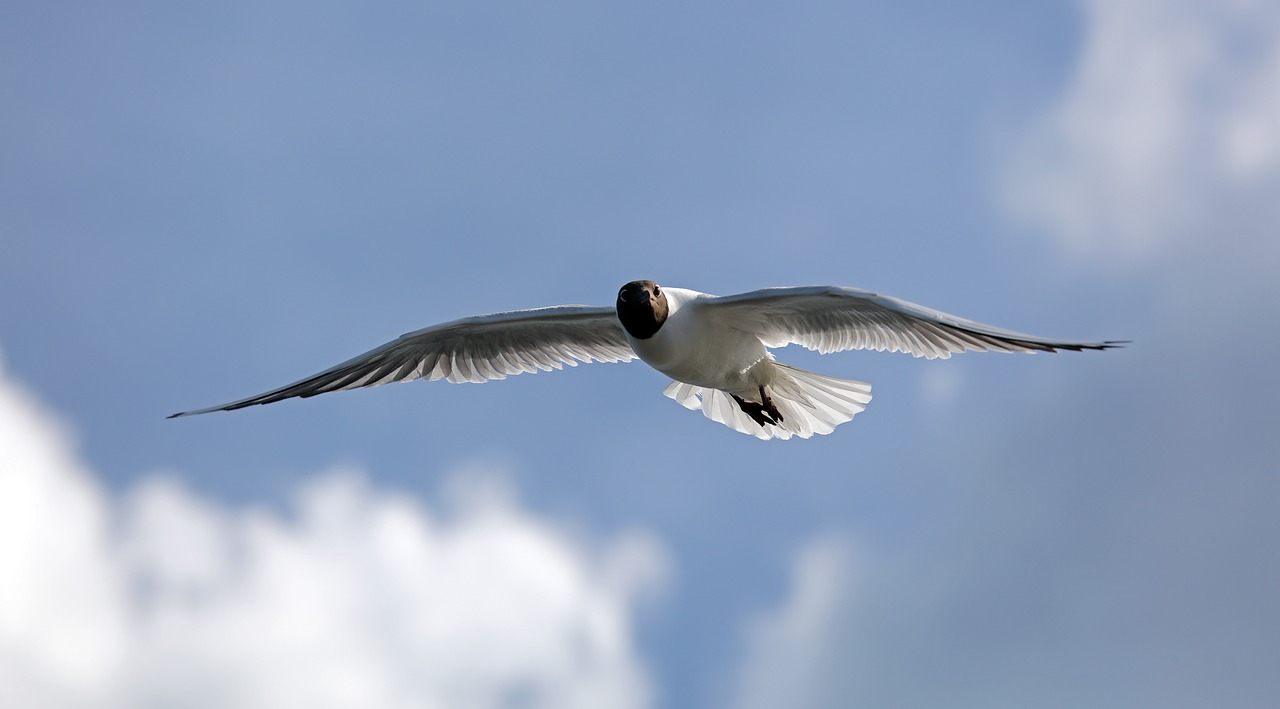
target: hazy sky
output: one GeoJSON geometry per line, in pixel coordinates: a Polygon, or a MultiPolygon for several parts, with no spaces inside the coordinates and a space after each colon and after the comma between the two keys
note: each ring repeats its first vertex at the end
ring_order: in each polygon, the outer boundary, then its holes
{"type": "Polygon", "coordinates": [[[1077,3],[491,3],[128,3],[128,7],[16,2],[0,10],[0,691],[25,706],[874,707],[1265,707],[1280,691],[1280,446],[1275,357],[1280,338],[1280,2],[1101,0],[1077,3]],[[828,437],[764,443],[717,425],[661,396],[667,379],[640,364],[590,366],[476,386],[418,382],[169,422],[165,414],[251,395],[322,369],[407,331],[465,315],[560,303],[610,303],[620,284],[639,278],[716,293],[823,282],[869,288],[999,326],[1060,338],[1134,340],[1124,351],[1044,356],[971,354],[933,363],[893,354],[778,352],[779,360],[875,385],[869,409],[828,437]]]}

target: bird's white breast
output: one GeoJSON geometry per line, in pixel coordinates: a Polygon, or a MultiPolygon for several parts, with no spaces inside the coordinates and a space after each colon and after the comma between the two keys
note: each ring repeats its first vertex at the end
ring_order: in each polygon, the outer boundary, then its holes
{"type": "Polygon", "coordinates": [[[664,288],[669,310],[668,317],[656,334],[650,338],[640,339],[627,335],[631,347],[644,362],[676,380],[700,386],[731,391],[751,391],[765,381],[758,381],[762,373],[751,371],[754,366],[768,359],[767,350],[756,335],[730,327],[708,313],[699,302],[706,294],[684,289],[664,288]]]}

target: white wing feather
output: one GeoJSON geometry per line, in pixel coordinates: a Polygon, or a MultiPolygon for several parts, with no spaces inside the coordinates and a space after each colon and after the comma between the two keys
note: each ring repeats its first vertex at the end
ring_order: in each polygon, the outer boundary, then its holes
{"type": "Polygon", "coordinates": [[[764,289],[736,295],[707,298],[701,301],[708,314],[742,330],[757,334],[768,348],[797,344],[824,354],[851,349],[903,352],[930,359],[943,358],[968,350],[985,351],[1025,352],[1092,349],[1099,350],[1120,346],[1120,341],[1084,342],[1055,341],[998,328],[951,315],[899,299],[864,290],[835,286],[810,286],[764,289]]]}
{"type": "Polygon", "coordinates": [[[226,410],[231,410],[293,398],[402,381],[446,379],[451,382],[483,382],[517,374],[560,369],[565,365],[576,366],[580,362],[621,362],[635,359],[613,307],[570,305],[470,317],[415,331],[310,377],[260,395],[217,406],[175,414],[169,418],[226,410]]]}

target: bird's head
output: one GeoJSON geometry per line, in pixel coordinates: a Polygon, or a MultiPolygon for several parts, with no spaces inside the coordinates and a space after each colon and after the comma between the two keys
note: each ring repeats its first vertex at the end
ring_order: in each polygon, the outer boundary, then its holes
{"type": "Polygon", "coordinates": [[[629,334],[638,339],[648,339],[657,333],[669,315],[669,307],[666,295],[658,284],[651,280],[641,280],[628,283],[621,288],[617,296],[616,309],[620,322],[629,334]]]}

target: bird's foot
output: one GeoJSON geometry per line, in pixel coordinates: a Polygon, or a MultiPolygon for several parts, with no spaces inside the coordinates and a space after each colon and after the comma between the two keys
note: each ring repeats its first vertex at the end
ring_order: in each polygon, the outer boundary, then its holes
{"type": "Polygon", "coordinates": [[[747,401],[735,395],[731,394],[734,400],[745,413],[761,426],[772,425],[776,426],[784,420],[782,415],[772,400],[765,392],[763,385],[759,389],[761,397],[761,403],[747,401]]]}
{"type": "Polygon", "coordinates": [[[760,385],[759,390],[762,401],[762,405],[765,412],[771,415],[776,425],[785,419],[770,397],[766,393],[764,387],[760,385]]]}

